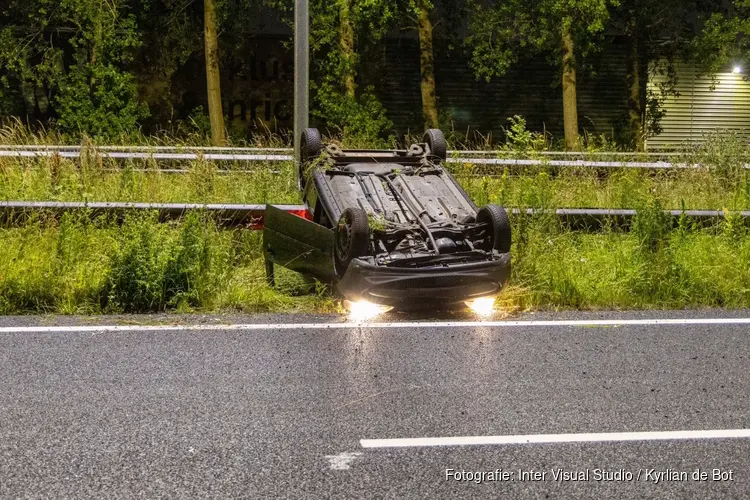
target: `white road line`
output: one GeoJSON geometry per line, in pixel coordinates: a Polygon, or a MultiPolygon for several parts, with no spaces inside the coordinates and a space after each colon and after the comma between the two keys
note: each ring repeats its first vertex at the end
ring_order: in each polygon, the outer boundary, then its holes
{"type": "Polygon", "coordinates": [[[423,328],[491,328],[568,326],[569,327],[599,327],[673,325],[739,325],[750,324],[750,318],[680,318],[678,319],[619,319],[597,320],[554,320],[494,321],[486,321],[378,322],[303,323],[196,324],[146,325],[96,325],[74,326],[18,326],[0,327],[0,333],[55,333],[78,332],[128,332],[151,331],[213,331],[220,330],[243,331],[268,330],[315,330],[365,328],[370,329],[423,328]]]}
{"type": "Polygon", "coordinates": [[[546,434],[499,436],[469,436],[418,438],[388,439],[363,439],[359,442],[363,448],[425,447],[447,446],[508,445],[521,444],[599,442],[651,441],[670,440],[723,439],[736,438],[750,438],[750,429],[729,429],[723,430],[664,431],[660,432],[591,433],[571,434],[546,434]]]}

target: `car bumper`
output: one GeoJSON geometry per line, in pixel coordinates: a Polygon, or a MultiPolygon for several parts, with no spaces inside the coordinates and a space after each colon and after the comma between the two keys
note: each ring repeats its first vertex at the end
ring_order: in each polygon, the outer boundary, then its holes
{"type": "Polygon", "coordinates": [[[452,304],[480,297],[497,295],[506,284],[510,274],[510,254],[502,254],[493,260],[440,266],[417,268],[396,268],[372,265],[355,258],[350,264],[344,276],[337,284],[338,291],[347,299],[353,301],[365,300],[373,303],[392,306],[399,309],[415,309],[431,307],[437,304],[452,304]]]}

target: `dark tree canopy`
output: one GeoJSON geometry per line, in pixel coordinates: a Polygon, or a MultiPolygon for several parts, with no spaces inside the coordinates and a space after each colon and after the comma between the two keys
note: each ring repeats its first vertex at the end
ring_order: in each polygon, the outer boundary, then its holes
{"type": "MultiPolygon", "coordinates": [[[[516,71],[520,62],[536,55],[550,67],[549,88],[563,97],[566,144],[575,148],[579,127],[576,97],[598,58],[606,58],[614,39],[627,44],[627,80],[621,84],[628,97],[628,133],[617,137],[625,145],[637,145],[650,134],[658,132],[661,106],[674,87],[667,84],[657,91],[646,88],[647,74],[661,71],[674,76],[674,61],[687,61],[709,74],[750,63],[750,0],[719,2],[704,0],[434,0],[311,0],[312,122],[357,144],[388,143],[398,131],[416,132],[425,124],[451,128],[449,102],[441,99],[441,88],[456,92],[464,82],[443,79],[445,61],[455,61],[467,69],[459,78],[494,82],[516,71]],[[416,47],[407,72],[393,73],[393,47],[416,47]],[[403,96],[383,95],[383,82],[388,79],[403,96]],[[407,124],[392,117],[414,116],[407,124]],[[410,102],[413,109],[396,109],[410,102]]],[[[215,16],[215,45],[204,37],[205,18],[204,0],[6,0],[0,8],[0,119],[16,119],[76,137],[88,135],[109,140],[166,130],[176,134],[210,134],[211,107],[227,120],[213,127],[225,127],[231,139],[248,139],[251,134],[285,131],[291,116],[291,65],[292,0],[214,0],[210,2],[215,16]],[[215,65],[206,64],[206,52],[216,51],[215,65]]],[[[473,123],[480,132],[485,123],[473,123]]]]}

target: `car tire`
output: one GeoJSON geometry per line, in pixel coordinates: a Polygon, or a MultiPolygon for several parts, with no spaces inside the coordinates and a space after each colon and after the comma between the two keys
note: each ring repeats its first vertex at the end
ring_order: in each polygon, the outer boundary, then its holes
{"type": "Polygon", "coordinates": [[[355,258],[366,255],[369,249],[370,240],[370,233],[367,214],[362,208],[347,208],[342,214],[335,229],[334,250],[334,257],[335,269],[337,277],[342,278],[346,271],[351,261],[355,258]]]}
{"type": "Polygon", "coordinates": [[[424,133],[423,142],[426,143],[430,151],[430,154],[444,160],[447,158],[447,143],[444,135],[442,131],[438,129],[429,129],[424,133]]]}
{"type": "Polygon", "coordinates": [[[324,148],[321,134],[317,128],[306,128],[302,130],[300,142],[300,160],[298,169],[298,187],[302,190],[306,183],[305,172],[308,166],[309,162],[315,159],[320,155],[324,148]]]}
{"type": "Polygon", "coordinates": [[[495,250],[501,253],[506,253],[510,251],[511,247],[511,228],[509,219],[506,210],[498,205],[488,204],[480,209],[477,214],[476,223],[484,223],[488,226],[481,241],[478,246],[485,251],[495,250]]]}

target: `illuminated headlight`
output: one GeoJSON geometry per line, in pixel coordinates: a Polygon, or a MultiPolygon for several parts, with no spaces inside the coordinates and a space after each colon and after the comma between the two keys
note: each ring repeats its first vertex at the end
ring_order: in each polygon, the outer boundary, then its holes
{"type": "Polygon", "coordinates": [[[352,302],[345,299],[344,304],[345,308],[349,311],[349,316],[352,321],[364,321],[375,318],[377,316],[389,311],[394,307],[376,304],[363,300],[352,302]]]}
{"type": "Polygon", "coordinates": [[[481,297],[479,298],[473,299],[465,302],[466,305],[475,313],[481,316],[488,316],[492,314],[494,309],[495,297],[481,297]]]}

